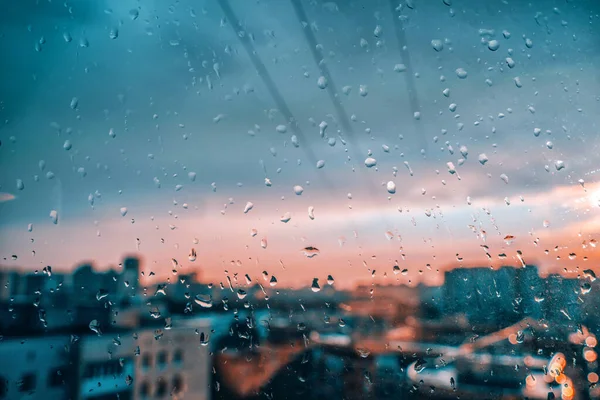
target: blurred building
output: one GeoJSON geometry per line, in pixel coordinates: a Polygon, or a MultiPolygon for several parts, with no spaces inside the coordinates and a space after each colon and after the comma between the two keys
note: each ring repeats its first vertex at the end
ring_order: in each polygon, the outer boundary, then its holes
{"type": "Polygon", "coordinates": [[[140,260],[135,257],[128,257],[124,259],[122,266],[122,272],[119,277],[117,287],[118,297],[120,301],[131,301],[131,298],[135,296],[139,291],[140,264],[140,260]]]}
{"type": "Polygon", "coordinates": [[[557,274],[551,274],[545,280],[544,317],[550,320],[565,323],[574,323],[580,321],[582,317],[581,310],[583,301],[579,299],[580,291],[580,284],[578,279],[572,279],[563,277],[557,274]]]}
{"type": "Polygon", "coordinates": [[[134,340],[131,333],[119,335],[105,335],[101,336],[87,335],[80,338],[78,342],[78,349],[75,361],[78,369],[76,374],[79,378],[76,389],[77,399],[99,399],[118,398],[122,400],[134,399],[132,384],[134,376],[134,340]]]}
{"type": "Polygon", "coordinates": [[[74,386],[71,341],[69,335],[57,335],[32,338],[16,339],[5,339],[0,342],[0,388],[0,399],[19,399],[24,398],[33,400],[62,399],[75,398],[73,391],[74,386]]]}
{"type": "Polygon", "coordinates": [[[135,345],[140,347],[140,355],[135,360],[135,398],[159,398],[174,396],[179,399],[185,399],[204,400],[209,398],[211,378],[211,358],[209,353],[208,342],[201,344],[200,332],[205,332],[205,338],[209,338],[210,326],[210,319],[203,318],[190,321],[186,325],[181,325],[175,320],[173,324],[173,329],[165,330],[155,330],[147,329],[139,332],[135,345]]]}
{"type": "Polygon", "coordinates": [[[505,323],[515,322],[526,316],[537,318],[542,317],[542,307],[539,303],[540,297],[544,290],[543,280],[539,277],[537,268],[533,266],[527,266],[523,268],[505,267],[495,270],[487,267],[473,268],[458,268],[445,273],[445,282],[443,286],[443,308],[445,314],[465,314],[470,321],[481,323],[491,323],[500,322],[505,323]]]}

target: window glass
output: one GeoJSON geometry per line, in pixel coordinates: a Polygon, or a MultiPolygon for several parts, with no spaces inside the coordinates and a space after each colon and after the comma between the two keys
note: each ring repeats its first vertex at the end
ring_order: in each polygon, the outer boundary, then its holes
{"type": "Polygon", "coordinates": [[[37,378],[35,374],[31,373],[26,373],[28,374],[23,375],[21,379],[18,383],[19,391],[22,392],[31,392],[35,391],[36,387],[37,378]]]}
{"type": "Polygon", "coordinates": [[[600,231],[600,0],[13,0],[0,3],[0,261],[0,398],[89,399],[189,398],[194,399],[474,399],[600,399],[598,350],[600,231]]]}

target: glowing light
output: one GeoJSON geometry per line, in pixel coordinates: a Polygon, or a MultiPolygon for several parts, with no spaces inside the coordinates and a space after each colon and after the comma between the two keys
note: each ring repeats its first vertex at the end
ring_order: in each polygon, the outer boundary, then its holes
{"type": "Polygon", "coordinates": [[[597,344],[597,340],[594,336],[590,336],[586,338],[585,343],[588,347],[595,347],[597,344]]]}
{"type": "Polygon", "coordinates": [[[592,372],[587,375],[588,382],[592,383],[593,384],[597,383],[599,381],[599,377],[597,373],[593,372],[592,372]]]}
{"type": "Polygon", "coordinates": [[[549,363],[549,367],[548,368],[551,376],[555,377],[556,381],[560,383],[558,380],[567,365],[565,356],[561,353],[556,353],[549,363]]]}
{"type": "Polygon", "coordinates": [[[570,400],[573,399],[574,393],[574,391],[572,387],[570,386],[564,386],[562,390],[562,399],[566,400],[570,400]]]}
{"type": "Polygon", "coordinates": [[[584,351],[584,359],[588,362],[593,362],[597,360],[597,354],[594,350],[586,348],[584,351]]]}

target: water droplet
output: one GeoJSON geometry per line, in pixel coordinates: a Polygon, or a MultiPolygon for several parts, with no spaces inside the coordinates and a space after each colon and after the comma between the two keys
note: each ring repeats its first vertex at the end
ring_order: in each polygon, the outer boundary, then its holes
{"type": "Polygon", "coordinates": [[[77,97],[73,97],[70,103],[70,105],[71,109],[76,110],[78,106],[78,99],[77,97]]]}
{"type": "Polygon", "coordinates": [[[583,295],[587,294],[591,291],[592,287],[590,283],[588,282],[583,282],[580,289],[583,295]]]}
{"type": "Polygon", "coordinates": [[[304,254],[307,258],[312,258],[316,256],[320,253],[320,250],[315,247],[311,246],[307,246],[302,250],[304,254]]]}
{"type": "Polygon", "coordinates": [[[291,214],[288,212],[286,212],[280,219],[281,222],[286,223],[290,221],[291,219],[291,214]]]}
{"type": "Polygon", "coordinates": [[[107,297],[109,293],[107,290],[103,289],[99,289],[96,295],[97,302],[107,297]]]}
{"type": "Polygon", "coordinates": [[[208,294],[199,294],[195,296],[194,301],[199,305],[204,308],[210,308],[214,305],[213,304],[212,296],[208,294]]]}
{"type": "Polygon", "coordinates": [[[101,336],[100,324],[97,320],[93,319],[89,324],[89,329],[96,333],[99,336],[101,336]]]}
{"type": "Polygon", "coordinates": [[[136,9],[131,9],[129,12],[129,16],[132,21],[137,19],[139,16],[139,11],[136,9]]]}
{"type": "Polygon", "coordinates": [[[17,179],[16,182],[16,186],[18,190],[24,190],[24,184],[23,180],[19,179],[17,179]]]}
{"type": "Polygon", "coordinates": [[[320,89],[323,89],[327,88],[328,84],[327,80],[324,76],[320,76],[317,81],[317,84],[320,89]]]}
{"type": "Polygon", "coordinates": [[[364,162],[366,167],[370,168],[375,166],[377,165],[377,161],[375,158],[369,157],[367,158],[366,158],[364,162]]]}
{"type": "Polygon", "coordinates": [[[466,70],[462,68],[459,68],[455,70],[457,77],[460,79],[466,79],[468,75],[467,71],[466,70]]]}
{"type": "Polygon", "coordinates": [[[294,193],[297,195],[302,195],[303,191],[304,191],[303,187],[299,185],[295,185],[293,188],[294,193]]]}
{"type": "Polygon", "coordinates": [[[523,86],[521,81],[519,77],[515,77],[514,80],[515,85],[517,88],[521,88],[523,86]]]}
{"type": "Polygon", "coordinates": [[[240,300],[245,298],[247,295],[247,294],[244,290],[240,289],[238,289],[237,294],[237,296],[240,300]]]}
{"type": "Polygon", "coordinates": [[[318,282],[318,278],[314,278],[311,286],[311,290],[314,292],[319,292],[321,290],[320,286],[318,282]]]}
{"type": "Polygon", "coordinates": [[[360,348],[356,348],[357,353],[358,353],[361,358],[369,358],[367,357],[371,354],[369,350],[360,348]]]}
{"type": "Polygon", "coordinates": [[[414,370],[418,373],[422,372],[426,367],[427,366],[427,362],[423,359],[419,359],[415,362],[414,366],[414,370]]]}
{"type": "Polygon", "coordinates": [[[265,237],[264,236],[261,240],[260,244],[263,249],[266,249],[268,245],[267,238],[265,237]]]}
{"type": "Polygon", "coordinates": [[[383,29],[381,25],[377,25],[375,28],[373,33],[375,37],[380,38],[383,33],[383,29]]]}
{"type": "Polygon", "coordinates": [[[63,145],[63,148],[68,151],[69,150],[72,148],[72,145],[70,141],[68,140],[66,140],[63,145]]]}
{"type": "Polygon", "coordinates": [[[368,87],[365,85],[360,85],[359,88],[359,95],[363,97],[366,97],[368,94],[368,87]]]}
{"type": "Polygon", "coordinates": [[[564,161],[560,160],[556,160],[555,163],[555,167],[557,171],[559,171],[565,168],[565,166],[564,161]]]}
{"type": "Polygon", "coordinates": [[[193,248],[192,247],[189,253],[188,258],[190,262],[194,262],[197,258],[197,254],[195,249],[193,248]]]}
{"type": "Polygon", "coordinates": [[[544,293],[541,292],[535,295],[534,296],[534,301],[538,303],[540,303],[544,301],[545,299],[544,293]]]}
{"type": "Polygon", "coordinates": [[[524,342],[524,332],[522,331],[518,331],[516,335],[516,342],[520,344],[524,342]]]}
{"type": "Polygon", "coordinates": [[[505,182],[507,185],[509,180],[509,179],[507,175],[505,174],[501,174],[500,176],[501,180],[505,182]]]}
{"type": "Polygon", "coordinates": [[[308,215],[311,220],[314,220],[315,219],[314,212],[314,208],[313,206],[309,206],[308,209],[308,215]]]}
{"type": "Polygon", "coordinates": [[[258,233],[257,229],[252,228],[250,233],[251,235],[251,237],[255,237],[258,233]]]}
{"type": "Polygon", "coordinates": [[[515,65],[515,61],[510,57],[507,57],[506,60],[506,62],[509,68],[514,68],[516,64],[515,65]]]}
{"type": "Polygon", "coordinates": [[[443,41],[439,39],[435,39],[431,41],[431,44],[433,48],[436,52],[439,52],[443,50],[444,46],[443,41]]]}
{"type": "Polygon", "coordinates": [[[395,64],[394,69],[395,72],[399,73],[401,72],[405,72],[407,69],[406,65],[402,64],[395,64]]]}
{"type": "Polygon", "coordinates": [[[109,38],[114,40],[115,38],[116,40],[119,36],[119,32],[118,28],[114,27],[112,29],[111,27],[109,34],[109,38]]]}
{"type": "Polygon", "coordinates": [[[251,210],[253,209],[254,205],[252,202],[247,202],[246,204],[243,212],[246,213],[247,213],[251,210]]]}
{"type": "Polygon", "coordinates": [[[58,222],[58,212],[56,210],[52,210],[50,213],[50,217],[53,224],[57,224],[58,222]]]}
{"type": "Polygon", "coordinates": [[[287,126],[281,124],[276,126],[276,132],[281,133],[283,133],[282,134],[287,132],[287,126]]]}
{"type": "Polygon", "coordinates": [[[396,184],[392,181],[388,181],[387,185],[387,189],[388,193],[392,194],[396,193],[396,184]]]}
{"type": "MultiPolygon", "coordinates": [[[[587,269],[583,271],[583,273],[584,277],[590,279],[591,282],[593,282],[597,279],[594,271],[590,269],[587,269]]],[[[595,247],[594,245],[593,247],[595,247]]]]}
{"type": "Polygon", "coordinates": [[[121,207],[120,210],[120,212],[123,217],[127,214],[128,210],[126,207],[121,207]]]}
{"type": "Polygon", "coordinates": [[[499,49],[500,45],[499,41],[495,40],[490,40],[488,43],[488,49],[492,51],[495,51],[499,49]]]}
{"type": "Polygon", "coordinates": [[[478,158],[479,162],[483,165],[484,165],[488,162],[488,158],[486,154],[485,153],[481,153],[478,158]]]}

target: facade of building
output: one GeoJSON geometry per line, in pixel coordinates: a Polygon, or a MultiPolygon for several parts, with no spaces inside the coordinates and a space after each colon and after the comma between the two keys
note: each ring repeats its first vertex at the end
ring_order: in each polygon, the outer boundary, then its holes
{"type": "Polygon", "coordinates": [[[210,334],[210,319],[195,319],[181,326],[174,320],[172,329],[166,330],[153,330],[149,329],[139,332],[137,343],[141,353],[135,360],[135,399],[157,399],[166,398],[204,400],[210,399],[211,369],[211,358],[207,343],[201,344],[200,333],[210,334]]]}
{"type": "Polygon", "coordinates": [[[72,390],[74,386],[73,378],[72,355],[73,348],[69,334],[31,338],[17,339],[5,339],[0,342],[0,387],[0,399],[26,399],[30,400],[65,399],[75,398],[72,390]]]}

